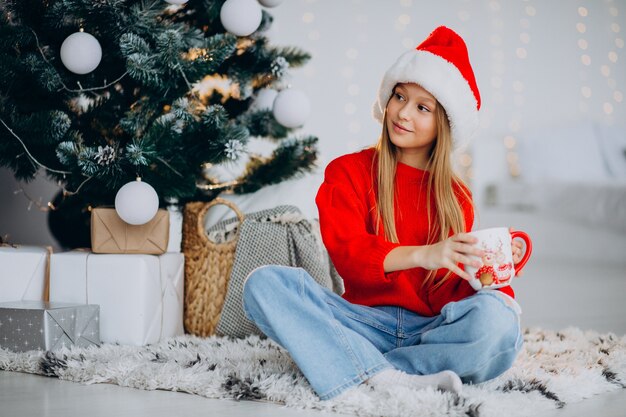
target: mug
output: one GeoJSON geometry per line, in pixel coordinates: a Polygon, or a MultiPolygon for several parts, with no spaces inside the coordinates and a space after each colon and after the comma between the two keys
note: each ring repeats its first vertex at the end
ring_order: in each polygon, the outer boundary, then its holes
{"type": "Polygon", "coordinates": [[[509,232],[509,229],[505,227],[497,227],[470,232],[469,234],[477,238],[478,242],[474,245],[485,251],[482,260],[483,265],[478,268],[469,265],[465,265],[465,271],[469,273],[472,278],[469,282],[472,287],[477,291],[483,289],[496,289],[509,285],[516,272],[521,271],[531,255],[532,249],[532,243],[529,237],[525,232],[519,231],[509,232]],[[526,246],[524,255],[518,264],[513,265],[513,260],[511,240],[517,238],[524,240],[526,246]]]}

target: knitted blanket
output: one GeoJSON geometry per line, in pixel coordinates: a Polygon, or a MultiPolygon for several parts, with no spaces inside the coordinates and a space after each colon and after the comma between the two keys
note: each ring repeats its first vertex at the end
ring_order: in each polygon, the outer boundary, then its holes
{"type": "Polygon", "coordinates": [[[245,215],[244,221],[240,225],[237,218],[221,221],[208,229],[207,233],[212,240],[219,242],[237,237],[238,241],[234,261],[224,305],[216,331],[218,335],[237,337],[245,337],[252,334],[263,334],[245,315],[242,304],[243,287],[246,277],[256,268],[266,265],[281,265],[304,268],[319,284],[340,293],[343,287],[338,274],[332,273],[328,258],[314,226],[301,213],[298,208],[291,206],[280,206],[275,208],[245,215]]]}

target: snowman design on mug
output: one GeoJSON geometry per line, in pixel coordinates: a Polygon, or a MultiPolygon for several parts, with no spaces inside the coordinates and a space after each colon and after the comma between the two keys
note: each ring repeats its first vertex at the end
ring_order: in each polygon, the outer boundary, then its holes
{"type": "Polygon", "coordinates": [[[506,257],[502,249],[503,244],[501,240],[499,240],[496,248],[488,247],[483,243],[484,256],[482,258],[483,266],[476,271],[475,278],[479,280],[484,288],[485,287],[495,284],[500,284],[507,283],[511,278],[513,267],[513,263],[505,263],[506,257]]]}

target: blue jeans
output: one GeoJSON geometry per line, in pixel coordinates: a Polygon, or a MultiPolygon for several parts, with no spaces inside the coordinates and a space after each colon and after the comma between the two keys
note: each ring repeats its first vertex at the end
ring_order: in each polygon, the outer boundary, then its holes
{"type": "Polygon", "coordinates": [[[252,272],[245,283],[243,301],[245,313],[266,335],[286,349],[321,399],[329,399],[352,387],[362,383],[383,369],[395,368],[411,374],[427,375],[450,369],[458,374],[464,382],[478,383],[498,376],[511,366],[523,343],[518,315],[496,291],[481,292],[460,301],[448,303],[436,317],[424,317],[402,308],[393,306],[369,307],[350,303],[331,291],[317,284],[304,269],[280,266],[264,266],[252,272]]]}

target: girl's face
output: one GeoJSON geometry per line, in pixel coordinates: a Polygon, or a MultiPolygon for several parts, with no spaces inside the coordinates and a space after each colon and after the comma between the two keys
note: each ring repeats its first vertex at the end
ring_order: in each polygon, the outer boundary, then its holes
{"type": "Polygon", "coordinates": [[[425,89],[415,83],[401,83],[396,86],[387,106],[387,112],[386,125],[391,142],[398,148],[400,161],[412,165],[426,164],[430,152],[435,142],[437,131],[436,117],[434,112],[438,104],[435,98],[425,89]]]}

